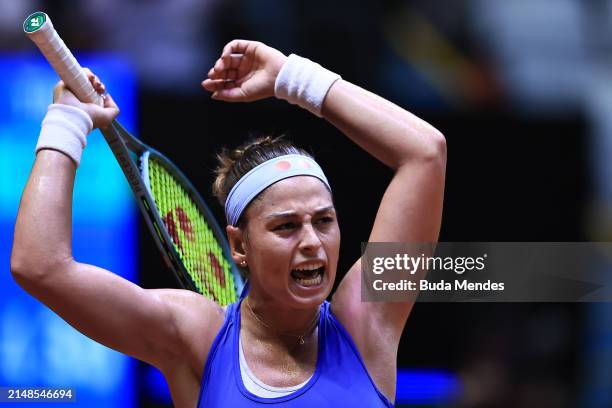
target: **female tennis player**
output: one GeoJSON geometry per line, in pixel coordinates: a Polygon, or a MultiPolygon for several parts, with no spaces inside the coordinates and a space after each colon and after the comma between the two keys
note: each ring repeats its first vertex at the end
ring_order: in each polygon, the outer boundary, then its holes
{"type": "MultiPolygon", "coordinates": [[[[340,235],[331,188],[320,166],[305,152],[284,140],[262,138],[221,154],[213,191],[226,210],[228,237],[233,258],[250,279],[239,301],[224,309],[200,295],[184,290],[146,290],[105,270],[73,260],[71,248],[71,198],[74,180],[86,134],[94,127],[107,127],[119,111],[109,96],[103,107],[80,103],[60,82],[54,91],[54,101],[43,124],[35,163],[20,204],[10,265],[16,281],[85,335],[107,346],[154,365],[165,374],[176,407],[251,407],[269,405],[283,407],[392,406],[395,395],[397,348],[413,303],[361,302],[359,260],[349,269],[329,303],[338,261],[340,235]],[[68,147],[56,145],[54,137],[67,132],[79,133],[81,142],[68,147]]],[[[441,219],[446,158],[444,137],[429,124],[388,101],[346,81],[309,60],[293,55],[288,56],[259,42],[235,40],[227,44],[202,85],[217,101],[247,102],[275,96],[306,109],[330,122],[358,145],[394,170],[394,176],[382,199],[369,239],[378,242],[437,242],[441,219]]],[[[104,93],[104,86],[92,73],[88,74],[97,92],[104,93]]],[[[360,191],[355,191],[355,200],[362,199],[360,191]]]]}

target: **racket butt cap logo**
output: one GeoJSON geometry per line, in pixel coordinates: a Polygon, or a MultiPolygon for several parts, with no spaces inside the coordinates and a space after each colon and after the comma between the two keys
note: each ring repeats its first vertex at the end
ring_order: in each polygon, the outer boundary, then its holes
{"type": "Polygon", "coordinates": [[[26,18],[23,24],[23,28],[26,33],[32,33],[40,29],[44,25],[48,18],[44,12],[35,12],[26,18]]]}

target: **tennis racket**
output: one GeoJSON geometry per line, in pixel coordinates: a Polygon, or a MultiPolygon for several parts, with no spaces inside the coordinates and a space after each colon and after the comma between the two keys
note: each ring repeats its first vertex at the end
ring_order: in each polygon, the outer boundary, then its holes
{"type": "MultiPolygon", "coordinates": [[[[148,146],[129,133],[116,120],[106,129],[101,131],[128,180],[146,224],[152,235],[168,266],[173,272],[182,287],[197,292],[214,300],[223,306],[236,301],[244,284],[243,280],[230,255],[229,247],[223,233],[208,207],[185,175],[164,155],[148,146]]],[[[23,25],[24,32],[34,42],[65,84],[81,101],[101,104],[101,97],[94,89],[78,62],[56,32],[48,16],[42,12],[36,12],[27,17],[23,25]]]]}

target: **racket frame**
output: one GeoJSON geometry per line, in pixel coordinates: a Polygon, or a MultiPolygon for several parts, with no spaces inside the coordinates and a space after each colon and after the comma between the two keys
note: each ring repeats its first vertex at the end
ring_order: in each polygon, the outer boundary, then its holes
{"type": "Polygon", "coordinates": [[[118,121],[114,121],[107,129],[100,129],[119,164],[136,198],[137,203],[144,216],[145,222],[166,264],[171,269],[179,283],[185,288],[199,293],[198,289],[180,258],[180,255],[176,249],[165,225],[161,218],[151,191],[148,176],[148,163],[142,162],[152,156],[157,157],[159,162],[183,187],[205,219],[222,251],[224,257],[230,265],[230,271],[233,277],[237,298],[245,285],[241,274],[231,257],[231,252],[222,230],[204,200],[184,173],[163,154],[145,144],[132,135],[118,121]],[[130,155],[130,151],[134,152],[140,161],[140,168],[130,155]]]}

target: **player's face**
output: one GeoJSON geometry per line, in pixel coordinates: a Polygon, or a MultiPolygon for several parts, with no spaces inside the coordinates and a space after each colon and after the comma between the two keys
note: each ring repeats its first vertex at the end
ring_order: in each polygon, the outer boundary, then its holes
{"type": "Polygon", "coordinates": [[[301,308],[321,304],[330,293],[335,279],[340,243],[340,233],[331,195],[324,184],[316,178],[308,176],[299,176],[282,180],[269,187],[259,200],[254,201],[247,211],[247,259],[252,287],[257,289],[261,294],[295,307],[301,308]]]}

